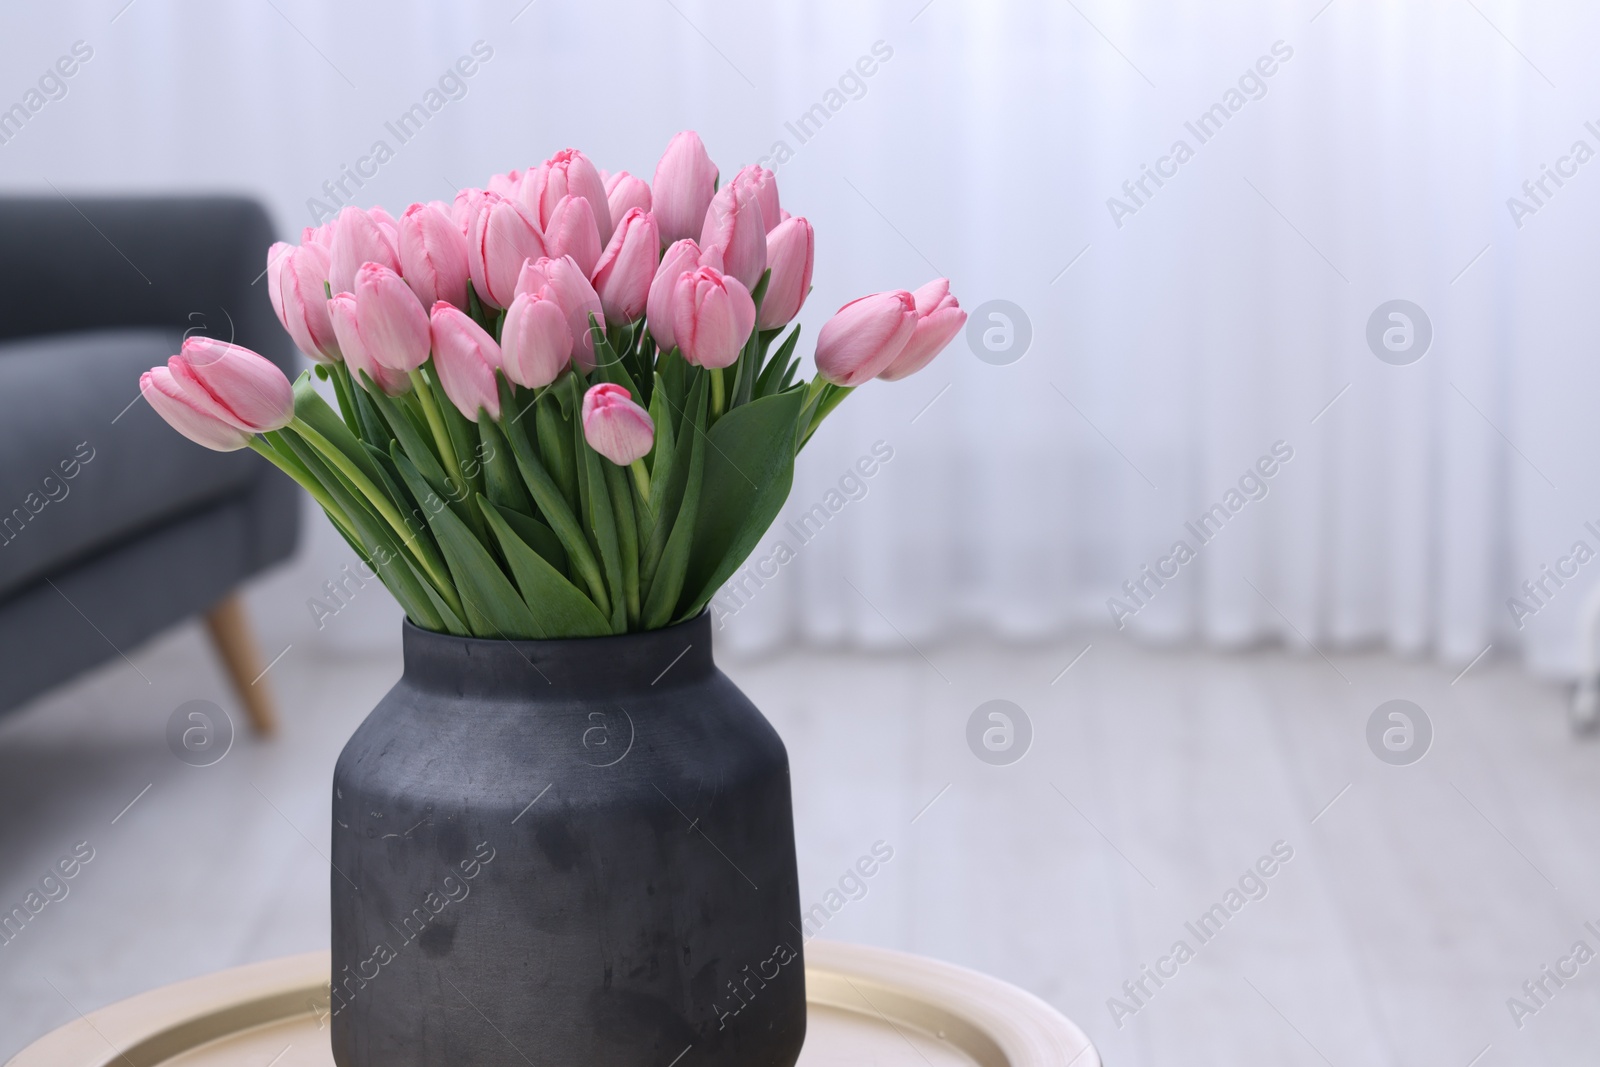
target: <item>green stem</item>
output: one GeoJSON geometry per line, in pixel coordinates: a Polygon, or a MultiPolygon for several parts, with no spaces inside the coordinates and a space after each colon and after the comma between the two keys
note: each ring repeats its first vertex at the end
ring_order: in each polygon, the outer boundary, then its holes
{"type": "Polygon", "coordinates": [[[724,401],[724,391],[723,374],[721,368],[715,368],[710,371],[711,383],[711,415],[713,419],[721,415],[723,411],[724,401]]]}
{"type": "Polygon", "coordinates": [[[248,442],[249,447],[270,461],[309,493],[336,524],[349,535],[354,537],[353,529],[348,518],[321,483],[291,456],[287,458],[268,440],[264,440],[262,436],[252,436],[248,442]]]}
{"type": "Polygon", "coordinates": [[[464,489],[467,483],[463,475],[460,463],[429,383],[419,368],[411,371],[409,375],[424,413],[425,418],[445,466],[447,473],[456,484],[464,489]]]}
{"type": "Polygon", "coordinates": [[[651,499],[651,489],[650,476],[643,463],[642,459],[638,459],[632,462],[630,469],[637,489],[646,506],[651,499]]]}
{"type": "Polygon", "coordinates": [[[355,404],[351,391],[351,381],[347,367],[341,362],[329,365],[328,376],[332,382],[341,414],[346,424],[354,432],[359,434],[361,428],[355,409],[355,404]]]}
{"type": "Polygon", "coordinates": [[[853,392],[854,387],[848,387],[832,385],[823,391],[813,413],[797,447],[797,454],[820,427],[825,418],[843,402],[845,398],[853,392]]]}
{"type": "MultiPolygon", "coordinates": [[[[289,425],[296,432],[350,482],[353,487],[372,504],[374,508],[399,536],[403,544],[411,544],[416,538],[392,500],[370,480],[353,461],[308,423],[297,417],[289,425]]],[[[450,585],[448,575],[441,572],[427,552],[415,551],[415,555],[438,589],[444,589],[450,585]]]]}

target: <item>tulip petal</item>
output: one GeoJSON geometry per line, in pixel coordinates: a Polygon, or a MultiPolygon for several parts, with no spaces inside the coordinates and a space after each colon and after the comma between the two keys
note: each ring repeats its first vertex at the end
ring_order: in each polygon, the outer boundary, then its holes
{"type": "Polygon", "coordinates": [[[215,415],[213,404],[208,395],[199,405],[192,395],[178,384],[168,367],[156,367],[143,373],[140,382],[141,393],[159,415],[183,436],[207,448],[218,451],[234,451],[247,446],[251,436],[215,415]]]}
{"type": "Polygon", "coordinates": [[[246,348],[195,334],[185,340],[178,354],[169,360],[169,366],[180,385],[188,392],[203,392],[217,404],[225,419],[240,429],[255,433],[279,429],[288,424],[294,414],[292,387],[283,372],[269,360],[246,348]]]}

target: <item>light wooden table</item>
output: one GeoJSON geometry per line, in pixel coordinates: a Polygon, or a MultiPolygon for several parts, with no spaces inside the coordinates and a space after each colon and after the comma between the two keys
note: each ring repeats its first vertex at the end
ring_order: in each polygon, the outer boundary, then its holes
{"type": "MultiPolygon", "coordinates": [[[[1038,998],[994,978],[945,963],[888,950],[816,940],[805,947],[809,1029],[800,1067],[857,1065],[943,1067],[1100,1067],[1100,1058],[1084,1033],[1038,998]]],[[[255,964],[164,987],[103,1008],[49,1034],[14,1057],[6,1067],[115,1067],[119,1065],[189,1067],[329,1067],[332,1063],[325,1024],[315,1007],[323,998],[329,970],[328,953],[319,952],[255,964]]]]}

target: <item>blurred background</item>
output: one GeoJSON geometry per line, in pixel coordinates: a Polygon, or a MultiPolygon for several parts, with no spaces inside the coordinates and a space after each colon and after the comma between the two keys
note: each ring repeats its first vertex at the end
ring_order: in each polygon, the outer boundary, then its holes
{"type": "MultiPolygon", "coordinates": [[[[1111,1063],[1434,1063],[1445,1065],[1591,1062],[1600,966],[1538,985],[1581,942],[1600,950],[1600,756],[1567,719],[1592,655],[1583,622],[1600,568],[1600,476],[1593,463],[1600,173],[1600,12],[1577,4],[1500,0],[977,3],[961,0],[749,5],[690,0],[421,3],[116,0],[0,14],[0,110],[0,192],[61,198],[98,231],[88,199],[100,194],[226,192],[258,197],[284,240],[351,203],[401,210],[575,145],[602,167],[648,178],[673,132],[698,129],[725,178],[750,161],[775,169],[784,207],[817,227],[817,264],[801,348],[846,300],[945,276],[971,317],[967,332],[915,379],[861,388],[801,455],[790,505],[754,559],[788,536],[796,556],[773,576],[743,577],[715,602],[719,659],[785,736],[794,765],[803,899],[820,899],[879,840],[896,858],[820,934],[936,955],[1022,984],[1085,1027],[1111,1063]],[[1274,846],[1293,852],[1262,895],[1162,987],[1125,989],[1274,846]],[[1380,739],[1397,699],[1414,734],[1401,754],[1380,739]],[[1013,735],[1001,752],[980,742],[996,699],[1013,735]],[[801,540],[783,531],[821,503],[827,515],[801,540]],[[394,125],[421,103],[421,129],[394,125]]],[[[70,892],[0,950],[0,1056],[90,1009],[163,982],[326,943],[328,777],[339,746],[399,673],[398,608],[376,582],[333,605],[326,588],[355,557],[316,511],[306,508],[299,550],[246,591],[283,730],[255,741],[198,625],[172,629],[0,719],[0,906],[20,899],[57,855],[86,840],[96,851],[70,892]],[[174,708],[213,700],[241,725],[226,759],[199,769],[172,758],[163,732],[174,708]]]]}

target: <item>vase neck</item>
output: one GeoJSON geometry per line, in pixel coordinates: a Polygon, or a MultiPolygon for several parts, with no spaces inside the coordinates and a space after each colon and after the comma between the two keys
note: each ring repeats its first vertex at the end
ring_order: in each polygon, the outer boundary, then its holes
{"type": "Polygon", "coordinates": [[[671,688],[700,679],[714,671],[709,613],[704,613],[695,619],[659,630],[601,637],[539,640],[504,640],[453,636],[420,629],[408,621],[403,623],[404,670],[408,681],[421,688],[474,697],[606,698],[653,688],[671,688]]]}

